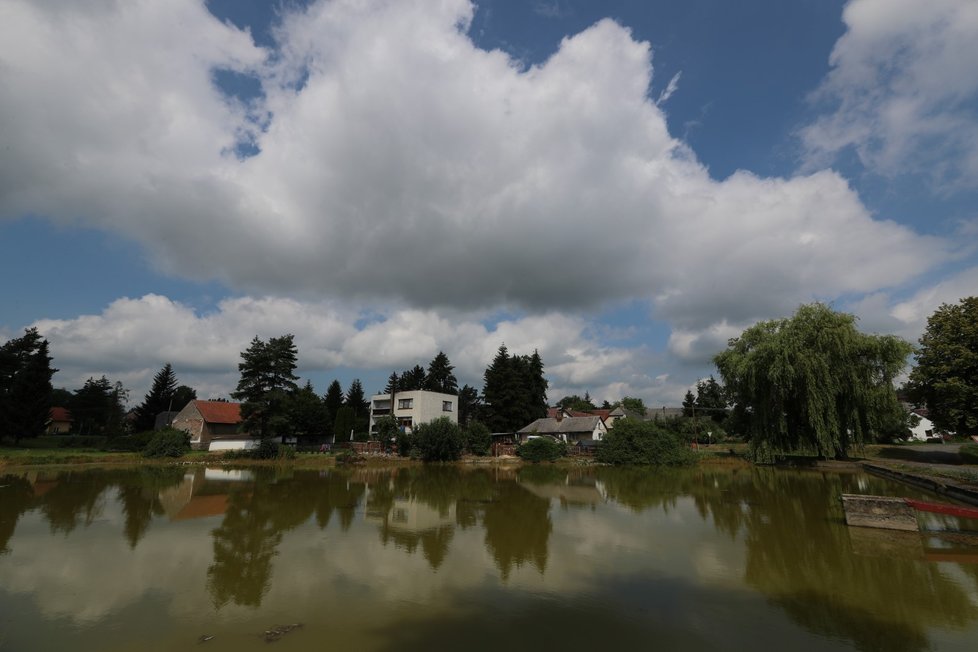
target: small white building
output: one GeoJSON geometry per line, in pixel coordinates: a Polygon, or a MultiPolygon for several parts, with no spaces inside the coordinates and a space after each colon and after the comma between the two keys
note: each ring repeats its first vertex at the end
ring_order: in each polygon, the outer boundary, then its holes
{"type": "Polygon", "coordinates": [[[374,433],[377,420],[383,417],[393,415],[399,426],[410,432],[418,425],[430,422],[442,417],[448,417],[453,423],[458,423],[458,396],[423,390],[395,392],[396,405],[392,410],[390,394],[379,394],[371,397],[370,406],[370,432],[374,433]]]}
{"type": "Polygon", "coordinates": [[[941,434],[936,431],[933,422],[928,418],[925,410],[920,409],[910,410],[919,420],[916,426],[909,428],[911,440],[922,441],[926,441],[931,438],[941,437],[941,434]]]}
{"type": "Polygon", "coordinates": [[[536,436],[549,436],[569,444],[575,444],[580,441],[601,441],[609,431],[602,418],[598,416],[574,417],[564,417],[559,412],[557,418],[544,418],[538,419],[517,432],[520,441],[524,442],[536,436]]]}

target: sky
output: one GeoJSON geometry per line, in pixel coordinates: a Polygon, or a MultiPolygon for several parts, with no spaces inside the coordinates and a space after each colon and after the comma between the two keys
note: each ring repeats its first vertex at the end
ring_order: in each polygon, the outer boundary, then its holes
{"type": "Polygon", "coordinates": [[[301,375],[322,394],[331,380],[361,378],[368,393],[381,390],[389,374],[447,353],[461,383],[482,387],[482,373],[502,343],[516,355],[540,350],[552,400],[587,392],[598,401],[634,396],[651,406],[678,405],[688,388],[715,371],[710,359],[749,325],[791,314],[802,304],[819,300],[858,317],[861,330],[918,339],[935,308],[978,293],[978,8],[974,0],[743,0],[633,1],[538,0],[0,0],[0,341],[35,326],[49,340],[57,387],[76,389],[90,376],[122,381],[137,404],[165,362],[203,398],[227,397],[237,383],[240,354],[253,338],[295,334],[301,375]]]}

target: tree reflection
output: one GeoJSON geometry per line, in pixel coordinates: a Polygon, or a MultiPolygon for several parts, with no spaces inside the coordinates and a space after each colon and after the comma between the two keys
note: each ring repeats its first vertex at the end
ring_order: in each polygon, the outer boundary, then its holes
{"type": "Polygon", "coordinates": [[[513,566],[519,567],[528,562],[532,563],[541,574],[546,570],[549,539],[553,526],[549,512],[550,502],[531,493],[513,481],[502,481],[497,484],[494,497],[486,507],[483,520],[486,547],[493,556],[504,581],[508,579],[513,566]]]}
{"type": "Polygon", "coordinates": [[[21,515],[30,509],[34,498],[34,492],[30,482],[26,478],[14,476],[0,476],[0,556],[10,551],[7,546],[16,528],[17,523],[21,515]]]}
{"type": "MultiPolygon", "coordinates": [[[[717,527],[730,532],[743,531],[746,547],[746,581],[764,594],[800,625],[811,631],[827,636],[847,638],[860,650],[920,650],[928,648],[926,629],[936,625],[962,627],[974,620],[974,605],[966,592],[936,564],[887,554],[886,550],[872,550],[870,555],[854,554],[839,500],[841,493],[859,492],[855,475],[786,472],[781,470],[757,469],[751,473],[714,475],[694,489],[698,505],[712,516],[717,527]]],[[[882,484],[875,492],[887,493],[882,484]]]]}
{"type": "Polygon", "coordinates": [[[256,482],[231,490],[228,507],[221,526],[212,531],[214,559],[207,572],[209,589],[215,607],[219,608],[229,603],[258,608],[271,583],[272,563],[284,533],[302,524],[312,517],[316,507],[315,492],[319,483],[307,474],[296,477],[272,477],[271,471],[258,470],[256,482]]]}
{"type": "Polygon", "coordinates": [[[179,484],[183,479],[184,473],[182,469],[162,467],[141,467],[134,471],[127,471],[113,474],[113,479],[118,485],[118,493],[125,519],[124,536],[132,550],[145,535],[153,518],[165,514],[159,497],[161,491],[179,484]]]}
{"type": "Polygon", "coordinates": [[[230,602],[238,605],[258,607],[270,584],[272,560],[283,535],[273,525],[275,506],[253,493],[236,492],[231,495],[228,508],[220,527],[212,531],[214,559],[207,572],[209,589],[215,607],[219,608],[230,602]]]}
{"type": "Polygon", "coordinates": [[[101,472],[67,472],[58,475],[56,483],[42,498],[41,509],[48,521],[52,532],[60,532],[68,536],[77,526],[80,520],[87,527],[101,514],[104,507],[103,493],[110,485],[109,475],[101,472]]]}

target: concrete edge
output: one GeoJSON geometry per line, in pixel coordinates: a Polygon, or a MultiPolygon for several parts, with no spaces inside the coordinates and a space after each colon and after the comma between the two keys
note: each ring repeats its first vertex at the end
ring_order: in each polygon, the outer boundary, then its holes
{"type": "Polygon", "coordinates": [[[861,465],[868,472],[873,474],[902,482],[928,490],[940,495],[969,504],[978,506],[978,490],[958,485],[948,480],[900,471],[876,464],[865,462],[861,465]]]}

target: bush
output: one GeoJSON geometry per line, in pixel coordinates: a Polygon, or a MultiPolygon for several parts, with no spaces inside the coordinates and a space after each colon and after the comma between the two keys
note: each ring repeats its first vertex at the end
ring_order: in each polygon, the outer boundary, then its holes
{"type": "Polygon", "coordinates": [[[398,455],[405,457],[410,456],[415,446],[415,440],[412,433],[405,431],[398,431],[398,432],[395,438],[395,444],[397,449],[398,455]]]}
{"type": "Polygon", "coordinates": [[[978,464],[978,444],[964,444],[959,449],[959,455],[965,464],[978,464]]]}
{"type": "Polygon", "coordinates": [[[488,454],[491,446],[491,434],[487,426],[476,421],[469,424],[464,431],[465,447],[474,455],[483,456],[488,454]]]}
{"type": "Polygon", "coordinates": [[[567,447],[565,443],[557,441],[549,437],[536,437],[517,447],[516,454],[523,459],[530,462],[537,463],[543,461],[555,461],[567,454],[567,447]]]}
{"type": "Polygon", "coordinates": [[[272,439],[262,439],[260,442],[258,447],[249,451],[249,457],[256,459],[275,459],[279,457],[280,453],[280,443],[272,439]]]}
{"type": "Polygon", "coordinates": [[[171,428],[166,428],[155,433],[146,446],[143,452],[144,456],[149,457],[180,457],[191,450],[190,439],[189,433],[171,428]]]}
{"type": "Polygon", "coordinates": [[[695,461],[695,455],[679,437],[653,422],[623,419],[616,423],[614,428],[606,435],[601,447],[597,450],[596,459],[601,462],[619,465],[625,464],[667,466],[679,466],[691,464],[695,461]]]}
{"type": "Polygon", "coordinates": [[[443,417],[426,424],[418,425],[412,437],[413,446],[424,461],[446,461],[460,459],[463,447],[463,437],[459,427],[447,417],[443,417]]]}
{"type": "Polygon", "coordinates": [[[350,466],[365,463],[365,458],[351,449],[345,449],[336,456],[336,464],[343,466],[350,466]]]}

